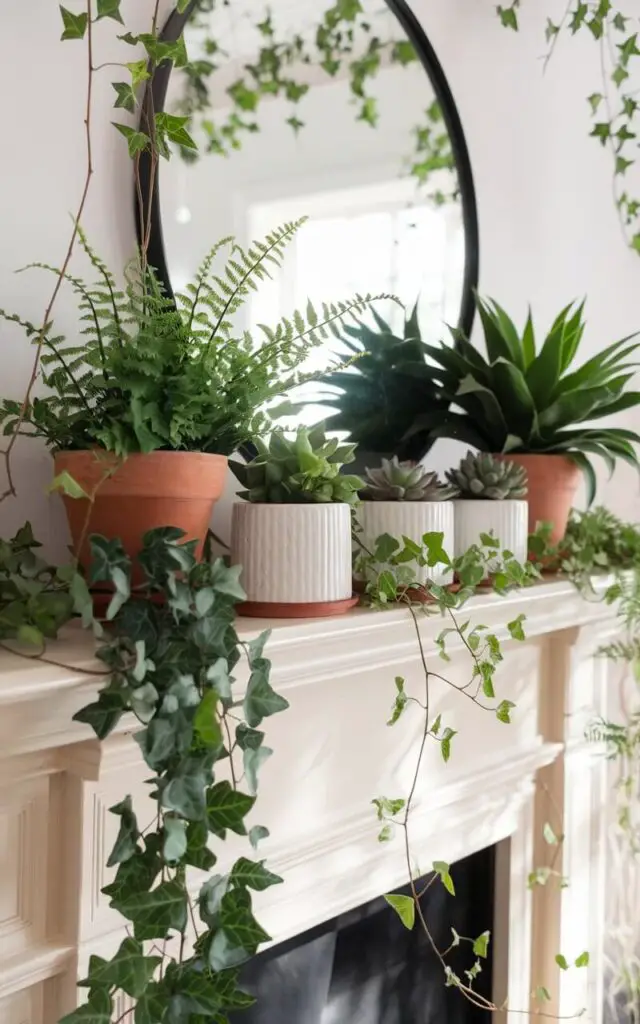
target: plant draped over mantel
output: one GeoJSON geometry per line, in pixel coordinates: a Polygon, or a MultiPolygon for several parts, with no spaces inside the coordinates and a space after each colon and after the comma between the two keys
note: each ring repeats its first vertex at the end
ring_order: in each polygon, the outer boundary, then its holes
{"type": "MultiPolygon", "coordinates": [[[[638,138],[640,134],[640,103],[635,76],[640,68],[640,44],[638,34],[638,10],[631,14],[628,6],[622,7],[614,0],[570,0],[559,20],[547,18],[545,34],[548,49],[544,65],[550,60],[562,40],[566,38],[590,39],[599,50],[600,80],[592,93],[586,98],[592,119],[591,136],[607,148],[612,160],[614,197],[624,235],[630,247],[640,255],[640,190],[629,182],[637,162],[638,138]]],[[[513,0],[509,4],[497,5],[496,12],[505,28],[519,31],[519,19],[527,0],[513,0]]]]}
{"type": "MultiPolygon", "coordinates": [[[[247,17],[243,30],[250,24],[259,38],[257,56],[239,60],[237,78],[223,89],[230,112],[214,120],[212,95],[217,73],[230,65],[231,57],[217,38],[214,19],[216,10],[233,8],[229,0],[201,0],[192,13],[190,27],[198,53],[183,67],[184,87],[175,111],[189,118],[189,124],[204,141],[200,150],[185,146],[179,149],[185,162],[195,162],[204,152],[227,156],[242,147],[244,138],[260,131],[259,113],[266,99],[282,99],[291,105],[286,122],[296,134],[305,128],[304,101],[311,88],[308,79],[309,68],[322,72],[327,82],[347,79],[356,120],[375,128],[379,126],[379,104],[370,87],[384,67],[409,67],[420,61],[414,46],[408,38],[382,37],[361,0],[337,0],[320,13],[314,13],[311,26],[292,34],[290,26],[279,27],[269,6],[247,17]]],[[[424,122],[416,126],[413,133],[413,151],[406,159],[406,170],[423,186],[436,171],[449,171],[454,179],[453,187],[436,189],[431,197],[438,205],[459,200],[455,158],[437,98],[425,108],[424,122]]]]}

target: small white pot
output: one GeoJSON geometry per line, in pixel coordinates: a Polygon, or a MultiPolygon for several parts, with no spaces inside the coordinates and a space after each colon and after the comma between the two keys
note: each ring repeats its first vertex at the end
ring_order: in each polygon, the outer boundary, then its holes
{"type": "MultiPolygon", "coordinates": [[[[364,501],[361,507],[361,517],[365,544],[370,550],[381,535],[388,534],[402,542],[403,535],[419,543],[425,533],[443,533],[443,546],[449,557],[453,558],[455,544],[453,503],[449,501],[422,502],[416,501],[364,501]]],[[[414,569],[417,583],[425,584],[430,577],[436,583],[444,585],[453,582],[453,571],[438,568],[431,569],[406,562],[408,568],[414,569]]]]}
{"type": "Polygon", "coordinates": [[[528,544],[528,504],[526,500],[475,500],[457,500],[453,503],[455,511],[456,556],[460,556],[472,546],[481,543],[480,536],[484,533],[493,535],[499,542],[501,550],[509,550],[519,562],[523,563],[527,560],[528,544]]]}
{"type": "Polygon", "coordinates": [[[256,504],[240,502],[233,505],[231,539],[231,565],[242,565],[241,583],[247,595],[247,604],[240,608],[244,614],[270,614],[276,617],[335,614],[348,608],[338,606],[350,602],[352,597],[351,508],[345,503],[291,504],[256,504]]]}

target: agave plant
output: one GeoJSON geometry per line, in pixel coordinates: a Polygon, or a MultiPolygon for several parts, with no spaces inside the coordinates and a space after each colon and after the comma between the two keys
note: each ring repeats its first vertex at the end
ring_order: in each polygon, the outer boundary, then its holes
{"type": "Polygon", "coordinates": [[[448,412],[426,412],[415,426],[419,431],[429,427],[432,439],[445,437],[460,440],[482,451],[495,453],[564,454],[578,464],[585,473],[590,503],[595,495],[596,479],[590,456],[600,456],[612,473],[618,458],[640,469],[635,447],[640,441],[640,436],[633,430],[593,423],[639,405],[640,392],[627,389],[637,367],[636,353],[639,346],[634,334],[613,343],[582,364],[575,366],[585,327],[583,316],[584,303],[563,308],[541,345],[537,344],[530,311],[521,335],[506,312],[494,301],[478,300],[477,304],[484,331],[486,358],[459,331],[453,330],[455,345],[425,346],[442,398],[455,406],[448,412]]]}
{"type": "Polygon", "coordinates": [[[524,499],[527,494],[527,474],[524,468],[508,460],[499,460],[490,453],[482,452],[475,454],[469,451],[457,467],[447,472],[446,477],[450,485],[458,490],[461,498],[465,499],[494,500],[513,500],[524,499]]]}
{"type": "Polygon", "coordinates": [[[418,322],[417,304],[405,320],[402,338],[398,337],[384,319],[372,311],[377,330],[362,322],[344,327],[341,342],[356,359],[348,368],[329,372],[318,379],[320,384],[338,390],[323,392],[319,402],[336,411],[328,420],[331,430],[346,432],[352,441],[368,452],[398,454],[401,459],[420,460],[433,444],[428,430],[417,430],[408,435],[418,416],[427,410],[444,414],[450,404],[438,393],[425,359],[425,347],[418,322]]]}
{"type": "Polygon", "coordinates": [[[288,439],[282,429],[274,429],[268,444],[258,438],[253,442],[258,454],[249,463],[244,464],[231,460],[230,466],[236,477],[247,490],[239,493],[239,497],[253,503],[268,503],[287,504],[339,502],[353,504],[363,483],[359,477],[341,473],[343,466],[354,461],[355,444],[341,445],[337,439],[326,440],[324,426],[320,424],[311,430],[300,426],[294,439],[288,439]]]}
{"type": "Polygon", "coordinates": [[[425,470],[423,466],[408,462],[401,462],[395,455],[391,460],[383,459],[381,467],[373,469],[366,468],[366,485],[362,493],[363,500],[380,501],[399,501],[424,502],[448,500],[457,494],[457,488],[440,482],[437,473],[425,470]]]}

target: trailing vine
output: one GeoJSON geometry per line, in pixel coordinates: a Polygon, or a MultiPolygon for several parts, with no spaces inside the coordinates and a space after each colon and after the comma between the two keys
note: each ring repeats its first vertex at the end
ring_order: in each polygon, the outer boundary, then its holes
{"type": "MultiPolygon", "coordinates": [[[[609,151],[612,163],[614,200],[625,238],[629,246],[640,255],[640,190],[629,182],[636,164],[640,121],[640,103],[632,79],[639,66],[637,59],[640,55],[638,35],[638,16],[631,16],[613,0],[570,0],[561,18],[557,21],[547,18],[545,34],[548,49],[544,65],[551,59],[560,41],[568,37],[588,38],[598,47],[601,73],[599,86],[586,98],[592,122],[590,135],[609,151]]],[[[522,0],[513,0],[507,5],[497,5],[496,12],[503,26],[514,31],[519,31],[522,0]]]]}
{"type": "Polygon", "coordinates": [[[149,825],[140,822],[130,794],[110,809],[121,824],[107,863],[116,872],[103,892],[129,925],[129,933],[111,959],[91,956],[87,977],[79,983],[88,990],[88,1002],[64,1017],[62,1024],[111,1024],[116,996],[123,993],[136,1003],[119,1018],[135,1020],[135,1024],[188,1024],[204,1020],[224,1024],[228,1012],[249,1007],[254,1000],[238,986],[239,968],[269,937],[253,915],[253,895],[281,882],[253,852],[269,833],[263,826],[246,822],[255,805],[260,769],[273,752],[264,742],[263,721],[289,706],[270,686],[270,661],[263,655],[269,632],[244,645],[234,628],[235,604],[245,597],[238,581],[240,568],[194,560],[194,543],[181,543],[181,532],[167,527],[148,534],[139,560],[145,571],[145,583],[131,591],[131,565],[119,543],[92,537],[93,564],[89,582],[111,583],[115,590],[107,615],[112,624],[109,637],[96,653],[108,674],[97,700],[80,711],[74,719],[91,727],[100,741],[111,734],[125,714],[137,718],[140,727],[134,738],[150,771],[155,812],[149,825]],[[219,860],[210,843],[224,841],[229,832],[247,839],[249,854],[211,873],[219,860]],[[250,674],[243,698],[238,696],[236,677],[245,660],[250,674]],[[207,874],[194,886],[194,871],[207,874]]]}

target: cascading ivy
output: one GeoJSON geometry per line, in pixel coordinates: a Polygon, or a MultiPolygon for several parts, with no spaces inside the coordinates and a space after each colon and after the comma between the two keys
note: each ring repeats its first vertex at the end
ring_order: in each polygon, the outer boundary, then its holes
{"type": "MultiPolygon", "coordinates": [[[[545,35],[548,48],[545,65],[553,55],[560,40],[569,37],[589,38],[599,49],[601,83],[587,98],[592,122],[591,135],[609,150],[613,167],[615,202],[625,237],[630,247],[640,255],[640,195],[637,188],[629,184],[629,173],[637,162],[637,155],[640,102],[633,81],[634,72],[639,68],[640,46],[638,38],[638,12],[631,17],[628,7],[623,10],[614,0],[570,0],[559,21],[547,17],[545,35]]],[[[512,0],[506,5],[497,5],[496,12],[504,27],[518,32],[522,0],[512,0]]]]}
{"type": "Polygon", "coordinates": [[[239,968],[269,937],[253,915],[252,895],[281,882],[254,853],[227,865],[222,858],[223,843],[229,833],[246,838],[255,851],[268,829],[247,821],[256,801],[259,769],[273,752],[264,743],[263,720],[289,706],[270,685],[270,661],[263,655],[268,632],[245,644],[240,640],[234,626],[235,604],[245,598],[238,581],[240,571],[219,561],[196,563],[193,543],[183,544],[180,531],[167,527],[147,534],[139,559],[146,583],[132,592],[130,585],[131,565],[119,542],[92,537],[93,562],[89,583],[111,585],[114,590],[107,616],[111,623],[109,637],[96,653],[109,676],[96,701],[74,716],[103,740],[114,730],[124,715],[134,714],[141,727],[134,737],[151,775],[151,797],[157,809],[151,824],[140,821],[129,794],[111,809],[121,824],[107,863],[116,873],[103,891],[112,906],[129,924],[130,933],[110,960],[92,955],[87,976],[79,985],[88,989],[88,1002],[65,1017],[62,1024],[110,1024],[116,995],[123,992],[137,1003],[125,1016],[140,1024],[225,1024],[228,1012],[250,1006],[254,1000],[238,986],[239,968]],[[238,697],[236,676],[246,659],[250,677],[243,697],[238,697]]]}

